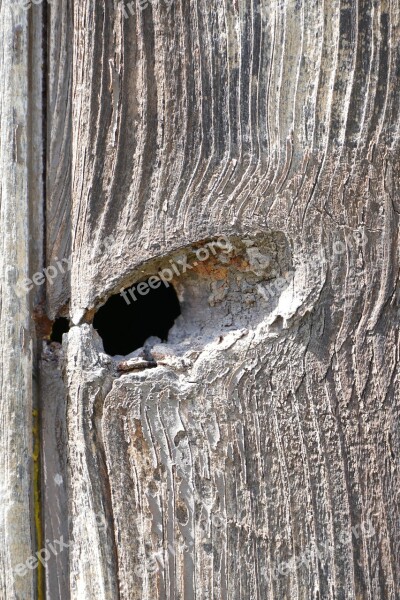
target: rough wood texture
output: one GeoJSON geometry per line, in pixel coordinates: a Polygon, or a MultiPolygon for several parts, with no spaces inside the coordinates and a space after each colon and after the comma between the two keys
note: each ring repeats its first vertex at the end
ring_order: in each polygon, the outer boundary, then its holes
{"type": "MultiPolygon", "coordinates": [[[[72,3],[67,0],[57,0],[48,7],[48,58],[47,123],[46,217],[46,266],[57,264],[57,260],[63,257],[69,258],[71,251],[71,223],[70,219],[71,203],[71,99],[72,39],[72,3]]],[[[64,274],[58,269],[58,277],[46,282],[46,301],[48,316],[53,320],[69,300],[69,286],[70,273],[66,268],[64,274]]]]}
{"type": "Polygon", "coordinates": [[[64,381],[68,395],[69,505],[71,523],[70,590],[71,599],[113,598],[150,600],[166,598],[396,600],[400,586],[399,559],[399,259],[398,255],[400,58],[398,2],[362,2],[175,0],[170,7],[161,0],[142,10],[134,2],[127,19],[118,3],[83,0],[74,4],[72,114],[72,231],[71,316],[75,325],[64,339],[64,381]],[[91,325],[93,312],[109,295],[184,256],[221,235],[228,236],[235,248],[228,258],[215,260],[206,270],[192,269],[174,281],[182,303],[182,314],[167,343],[153,347],[157,368],[120,374],[91,325]]]}
{"type": "MultiPolygon", "coordinates": [[[[59,355],[60,349],[54,343],[44,349],[40,367],[41,375],[41,416],[42,462],[42,500],[43,538],[50,541],[63,539],[64,543],[69,544],[69,528],[67,498],[67,451],[66,410],[67,398],[59,367],[59,355]]],[[[51,556],[47,562],[45,573],[45,585],[47,598],[69,600],[69,555],[68,548],[63,548],[63,551],[51,556]]]]}
{"type": "MultiPolygon", "coordinates": [[[[35,572],[30,570],[26,577],[18,577],[13,570],[31,555],[35,540],[32,516],[32,406],[32,383],[33,347],[30,327],[28,295],[18,293],[16,284],[29,274],[30,202],[40,201],[36,167],[40,160],[40,137],[34,123],[30,124],[28,108],[29,89],[28,84],[28,54],[30,30],[26,12],[12,2],[2,0],[0,8],[0,71],[1,75],[0,96],[0,170],[1,174],[0,195],[0,225],[1,239],[0,262],[1,305],[0,318],[0,346],[1,350],[0,371],[0,445],[0,598],[6,600],[13,598],[33,598],[35,594],[35,572]],[[32,158],[33,150],[39,146],[39,154],[32,158]]],[[[37,106],[34,102],[30,107],[31,115],[38,115],[37,106]]],[[[36,82],[30,88],[37,91],[36,82]]]]}

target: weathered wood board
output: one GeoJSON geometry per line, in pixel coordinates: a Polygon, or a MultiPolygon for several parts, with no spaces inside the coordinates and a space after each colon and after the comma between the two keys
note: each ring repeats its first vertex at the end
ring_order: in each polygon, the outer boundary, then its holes
{"type": "Polygon", "coordinates": [[[35,598],[37,572],[28,569],[21,577],[25,562],[31,556],[36,544],[33,483],[37,470],[39,447],[37,442],[34,446],[33,433],[37,411],[37,361],[35,328],[32,321],[33,300],[38,303],[39,296],[32,293],[32,300],[23,290],[23,281],[31,272],[35,272],[43,262],[43,210],[42,62],[41,21],[40,9],[30,15],[16,2],[2,0],[0,7],[0,71],[1,75],[0,94],[0,229],[1,239],[0,262],[0,416],[0,598],[6,600],[14,598],[35,598]]]}
{"type": "Polygon", "coordinates": [[[47,140],[46,263],[60,272],[46,292],[47,316],[69,315],[72,327],[60,346],[46,348],[41,375],[45,531],[69,544],[46,573],[46,598],[146,600],[165,599],[287,600],[397,599],[400,587],[399,384],[399,97],[400,93],[399,2],[298,0],[183,0],[123,3],[82,0],[73,4],[64,1],[50,7],[49,97],[52,110],[47,140]],[[182,310],[165,343],[149,342],[141,360],[152,359],[152,368],[128,370],[130,364],[107,355],[93,325],[94,314],[112,295],[169,268],[182,310]],[[60,423],[58,443],[51,429],[51,422],[60,423]],[[63,260],[72,268],[63,273],[56,262],[63,260]]]}

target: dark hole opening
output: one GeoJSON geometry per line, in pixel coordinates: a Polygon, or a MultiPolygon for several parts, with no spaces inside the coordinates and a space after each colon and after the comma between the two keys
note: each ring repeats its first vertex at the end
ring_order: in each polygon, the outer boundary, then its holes
{"type": "Polygon", "coordinates": [[[50,342],[55,342],[62,343],[62,335],[68,332],[70,328],[68,319],[64,317],[60,317],[55,320],[52,328],[52,332],[50,338],[50,342]]]}
{"type": "Polygon", "coordinates": [[[153,277],[148,281],[153,281],[153,288],[146,282],[141,282],[111,297],[97,312],[94,318],[93,326],[102,338],[105,352],[110,355],[126,355],[143,346],[146,339],[152,336],[158,336],[163,342],[167,340],[169,331],[173,325],[177,317],[181,314],[179,302],[175,291],[171,284],[165,284],[159,280],[156,289],[154,280],[159,278],[153,277]]]}

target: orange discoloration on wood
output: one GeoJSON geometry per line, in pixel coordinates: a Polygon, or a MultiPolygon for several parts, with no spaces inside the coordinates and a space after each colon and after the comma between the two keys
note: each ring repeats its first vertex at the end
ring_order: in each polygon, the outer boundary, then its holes
{"type": "Polygon", "coordinates": [[[39,305],[34,309],[33,314],[33,319],[35,323],[36,331],[37,335],[39,339],[46,339],[46,340],[50,339],[51,334],[53,325],[53,322],[49,319],[45,313],[42,305],[39,305]]]}
{"type": "MultiPolygon", "coordinates": [[[[203,262],[197,261],[195,260],[191,262],[192,270],[189,272],[195,273],[199,276],[209,279],[221,281],[228,279],[229,272],[231,272],[232,268],[243,272],[250,270],[250,265],[243,257],[239,256],[231,257],[228,263],[221,263],[218,257],[210,256],[210,258],[203,262]]],[[[176,281],[179,278],[175,278],[176,281]]]]}

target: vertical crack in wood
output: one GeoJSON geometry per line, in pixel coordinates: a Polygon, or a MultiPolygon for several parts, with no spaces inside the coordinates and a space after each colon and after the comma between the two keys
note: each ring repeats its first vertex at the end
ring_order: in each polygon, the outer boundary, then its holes
{"type": "MultiPolygon", "coordinates": [[[[30,216],[31,231],[30,242],[30,275],[37,272],[44,267],[46,252],[45,240],[46,232],[46,126],[47,59],[47,3],[33,6],[28,13],[31,30],[30,37],[30,88],[31,108],[30,112],[32,149],[32,173],[33,183],[31,187],[30,216]]],[[[33,507],[36,538],[36,551],[41,553],[45,543],[43,519],[43,489],[41,420],[42,416],[42,397],[40,367],[40,358],[43,336],[40,326],[41,320],[36,321],[34,317],[35,328],[33,335],[33,369],[35,376],[35,384],[33,388],[33,507]]],[[[36,570],[37,600],[43,600],[45,596],[45,566],[39,559],[36,570]]],[[[32,294],[32,315],[39,313],[45,302],[45,291],[43,287],[37,287],[32,294]]]]}

